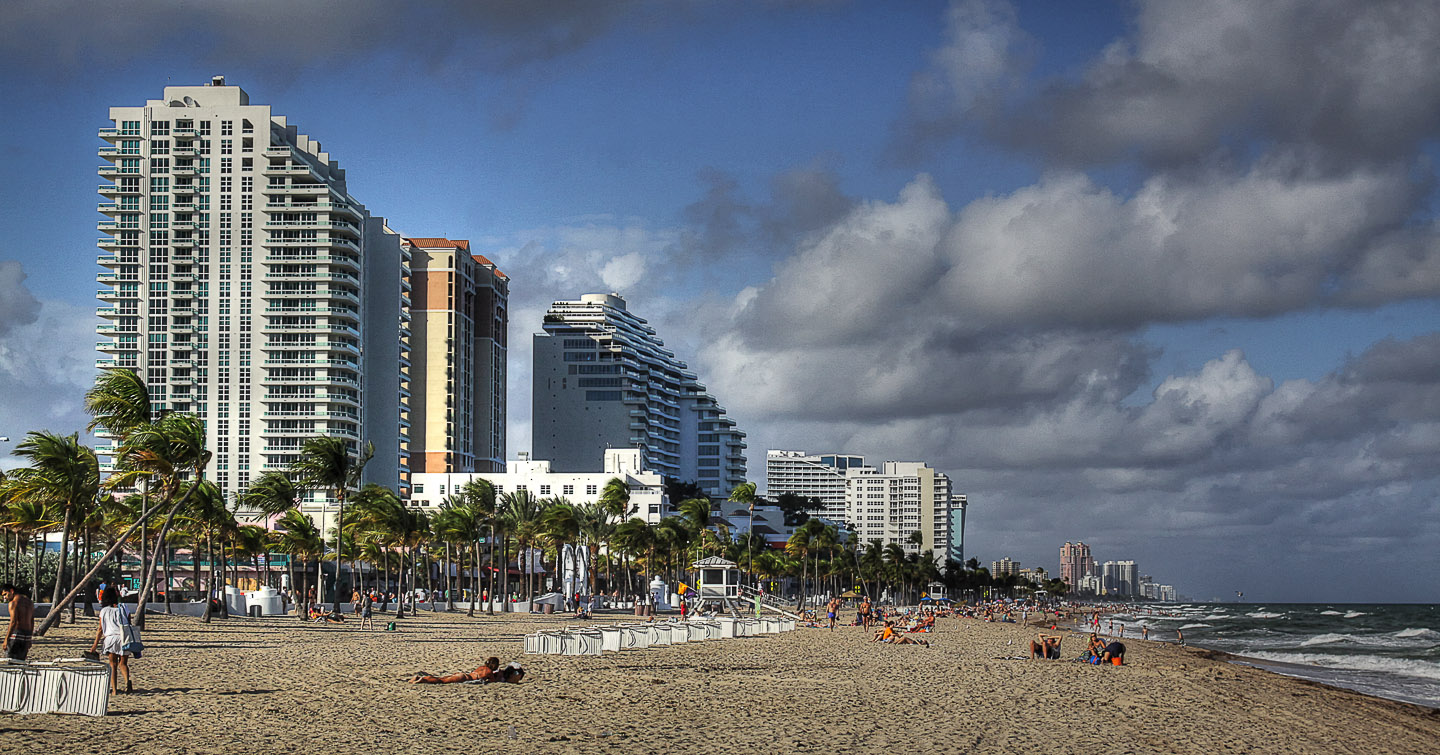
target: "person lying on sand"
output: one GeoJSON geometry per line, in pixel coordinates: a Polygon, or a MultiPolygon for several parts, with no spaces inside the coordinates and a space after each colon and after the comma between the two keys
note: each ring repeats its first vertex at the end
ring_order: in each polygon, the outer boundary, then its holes
{"type": "Polygon", "coordinates": [[[496,682],[518,683],[523,677],[525,673],[518,663],[512,663],[503,669],[499,669],[500,659],[492,656],[471,672],[460,672],[443,676],[432,675],[427,672],[418,672],[407,681],[412,684],[441,684],[471,682],[491,683],[496,682]]]}
{"type": "Polygon", "coordinates": [[[1060,659],[1061,647],[1063,639],[1061,635],[1049,635],[1041,633],[1037,635],[1037,639],[1030,642],[1031,659],[1060,659]]]}
{"type": "Polygon", "coordinates": [[[1125,652],[1125,646],[1122,642],[1116,641],[1112,641],[1105,647],[1101,656],[1101,665],[1107,664],[1122,665],[1125,652]]]}

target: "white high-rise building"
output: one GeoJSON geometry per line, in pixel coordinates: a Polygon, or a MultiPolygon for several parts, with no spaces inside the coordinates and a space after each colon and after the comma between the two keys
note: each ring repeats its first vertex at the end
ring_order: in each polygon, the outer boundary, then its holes
{"type": "Polygon", "coordinates": [[[1102,564],[1099,570],[1105,594],[1115,596],[1136,596],[1138,592],[1139,572],[1135,561],[1107,561],[1102,564]]]}
{"type": "Polygon", "coordinates": [[[809,513],[837,521],[846,521],[846,469],[865,467],[864,457],[850,454],[807,454],[803,450],[766,450],[766,496],[772,500],[783,494],[819,499],[820,506],[809,509],[809,513]]]}
{"type": "Polygon", "coordinates": [[[950,478],[920,462],[904,462],[886,461],[880,469],[866,467],[847,469],[846,519],[861,544],[868,546],[873,539],[883,544],[898,543],[909,553],[931,551],[938,564],[943,562],[952,550],[952,507],[956,505],[950,478]],[[912,534],[919,532],[919,544],[911,542],[912,534]]]}
{"type": "MultiPolygon", "coordinates": [[[[114,127],[101,129],[102,186],[100,255],[100,367],[136,370],[151,389],[157,409],[191,412],[204,419],[213,460],[207,474],[228,494],[240,493],[265,471],[285,468],[296,459],[303,440],[316,436],[342,437],[356,447],[372,441],[376,455],[365,469],[367,480],[403,489],[408,482],[409,253],[396,233],[347,193],[345,173],[318,142],[301,133],[267,105],[252,105],[245,91],[217,76],[210,85],[165,87],[163,98],[109,110],[114,127]]],[[[325,500],[312,497],[304,508],[321,514],[325,500]]]]}
{"type": "Polygon", "coordinates": [[[745,481],[744,434],[683,362],[676,358],[645,320],[627,311],[625,299],[616,294],[585,294],[577,301],[555,301],[544,316],[543,331],[533,336],[533,381],[532,451],[536,458],[549,460],[556,471],[596,471],[606,448],[637,448],[643,452],[645,468],[677,480],[695,482],[709,494],[723,496],[745,481]]]}

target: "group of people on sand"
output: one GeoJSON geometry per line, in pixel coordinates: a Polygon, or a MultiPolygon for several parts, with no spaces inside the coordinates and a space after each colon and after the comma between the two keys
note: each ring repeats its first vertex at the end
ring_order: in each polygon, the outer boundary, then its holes
{"type": "MultiPolygon", "coordinates": [[[[1100,665],[1122,665],[1126,649],[1124,643],[1117,640],[1107,642],[1093,632],[1089,637],[1085,651],[1077,660],[1100,665]]],[[[1030,659],[1057,660],[1061,658],[1062,635],[1041,632],[1030,643],[1030,659]]]]}
{"type": "MultiPolygon", "coordinates": [[[[127,631],[130,627],[130,613],[121,603],[120,588],[115,585],[102,585],[99,592],[100,608],[97,630],[88,655],[97,660],[103,655],[110,668],[110,691],[119,694],[133,691],[133,683],[130,676],[129,659],[136,656],[136,649],[127,643],[127,631]],[[123,690],[119,685],[123,677],[123,690]]],[[[7,582],[0,585],[0,597],[7,605],[9,617],[4,636],[5,657],[13,661],[27,661],[33,640],[34,624],[34,605],[28,587],[7,582]]]]}

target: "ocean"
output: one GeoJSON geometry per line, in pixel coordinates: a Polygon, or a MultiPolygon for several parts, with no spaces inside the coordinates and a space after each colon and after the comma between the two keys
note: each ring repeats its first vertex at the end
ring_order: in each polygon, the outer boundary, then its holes
{"type": "MultiPolygon", "coordinates": [[[[1273,671],[1396,700],[1440,709],[1440,606],[1420,604],[1282,604],[1193,603],[1137,606],[1131,613],[1114,613],[1117,633],[1123,621],[1126,636],[1139,637],[1142,626],[1150,626],[1150,639],[1174,641],[1182,631],[1186,644],[1226,652],[1273,671]]],[[[1101,617],[1102,634],[1110,618],[1101,617]]]]}

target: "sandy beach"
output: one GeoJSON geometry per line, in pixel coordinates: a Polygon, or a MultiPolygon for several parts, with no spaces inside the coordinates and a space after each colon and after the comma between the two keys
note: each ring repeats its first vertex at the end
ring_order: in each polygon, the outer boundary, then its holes
{"type": "MultiPolygon", "coordinates": [[[[128,753],[476,752],[656,752],[664,750],[773,752],[1284,753],[1434,753],[1440,738],[1440,711],[1375,699],[1209,658],[1204,651],[1126,639],[1130,651],[1124,668],[1006,659],[1025,654],[1032,629],[951,618],[939,621],[933,647],[873,645],[862,628],[802,629],[788,634],[667,647],[593,657],[521,656],[523,633],[574,621],[558,617],[493,617],[422,613],[391,632],[302,624],[293,618],[235,619],[204,625],[194,618],[151,617],[145,657],[133,663],[137,692],[112,697],[109,717],[11,716],[0,727],[0,752],[128,753]],[[400,680],[412,673],[469,670],[489,655],[523,662],[530,674],[522,684],[411,686],[400,680]]],[[[75,626],[62,625],[37,643],[32,660],[74,656],[89,647],[96,621],[83,619],[75,626]]],[[[1078,635],[1066,638],[1064,658],[1080,653],[1078,635]]],[[[589,624],[629,619],[601,615],[589,624]]]]}

